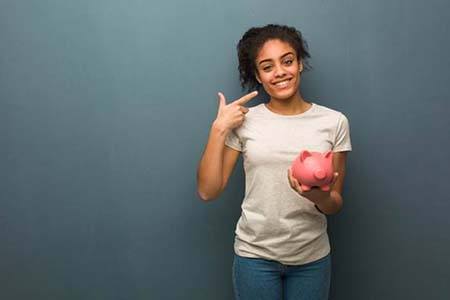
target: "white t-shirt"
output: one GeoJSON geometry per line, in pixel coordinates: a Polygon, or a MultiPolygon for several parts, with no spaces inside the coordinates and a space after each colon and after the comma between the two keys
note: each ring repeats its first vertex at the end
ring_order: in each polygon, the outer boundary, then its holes
{"type": "Polygon", "coordinates": [[[242,205],[242,214],[237,224],[234,249],[238,256],[269,259],[290,265],[299,265],[314,261],[327,255],[330,251],[326,216],[319,211],[311,201],[300,195],[290,187],[287,172],[292,162],[299,154],[301,150],[324,152],[330,150],[334,152],[351,151],[351,144],[348,120],[342,113],[314,103],[307,111],[296,115],[283,115],[272,112],[263,103],[250,108],[242,125],[227,136],[225,145],[242,152],[245,175],[245,195],[242,205]]]}

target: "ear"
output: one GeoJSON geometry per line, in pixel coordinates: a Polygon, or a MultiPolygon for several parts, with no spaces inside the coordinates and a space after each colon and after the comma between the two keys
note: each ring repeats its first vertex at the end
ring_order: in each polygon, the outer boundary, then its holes
{"type": "Polygon", "coordinates": [[[307,150],[303,150],[300,155],[300,161],[302,162],[308,157],[312,156],[312,154],[307,150]]]}
{"type": "Polygon", "coordinates": [[[301,59],[299,62],[299,72],[300,74],[303,70],[303,63],[301,59]]]}
{"type": "Polygon", "coordinates": [[[263,83],[262,82],[259,76],[258,71],[255,71],[255,77],[259,84],[263,83]]]}

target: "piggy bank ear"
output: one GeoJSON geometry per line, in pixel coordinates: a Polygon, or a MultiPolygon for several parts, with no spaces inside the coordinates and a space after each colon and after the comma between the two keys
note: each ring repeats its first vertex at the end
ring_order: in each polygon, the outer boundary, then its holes
{"type": "Polygon", "coordinates": [[[302,162],[308,157],[312,156],[312,155],[309,151],[305,150],[301,152],[300,157],[300,161],[302,162]]]}
{"type": "Polygon", "coordinates": [[[327,151],[324,155],[324,157],[328,159],[328,158],[332,158],[333,154],[333,152],[331,151],[327,151]]]}

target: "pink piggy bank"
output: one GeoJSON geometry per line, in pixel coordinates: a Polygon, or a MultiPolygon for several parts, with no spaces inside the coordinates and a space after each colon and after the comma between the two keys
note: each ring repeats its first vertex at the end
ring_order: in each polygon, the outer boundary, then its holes
{"type": "Polygon", "coordinates": [[[326,153],[314,152],[303,150],[293,162],[291,166],[292,176],[297,179],[303,191],[309,191],[313,187],[319,187],[323,191],[330,191],[330,185],[333,179],[333,168],[332,159],[333,155],[332,151],[327,151],[326,153]]]}

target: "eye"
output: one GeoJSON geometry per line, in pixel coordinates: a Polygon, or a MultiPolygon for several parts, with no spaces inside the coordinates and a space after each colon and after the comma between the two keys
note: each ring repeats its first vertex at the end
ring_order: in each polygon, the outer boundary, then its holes
{"type": "Polygon", "coordinates": [[[272,67],[271,65],[266,65],[262,67],[262,70],[266,72],[270,71],[272,67]]]}
{"type": "Polygon", "coordinates": [[[291,65],[293,63],[293,59],[288,59],[283,62],[287,65],[291,65]]]}

